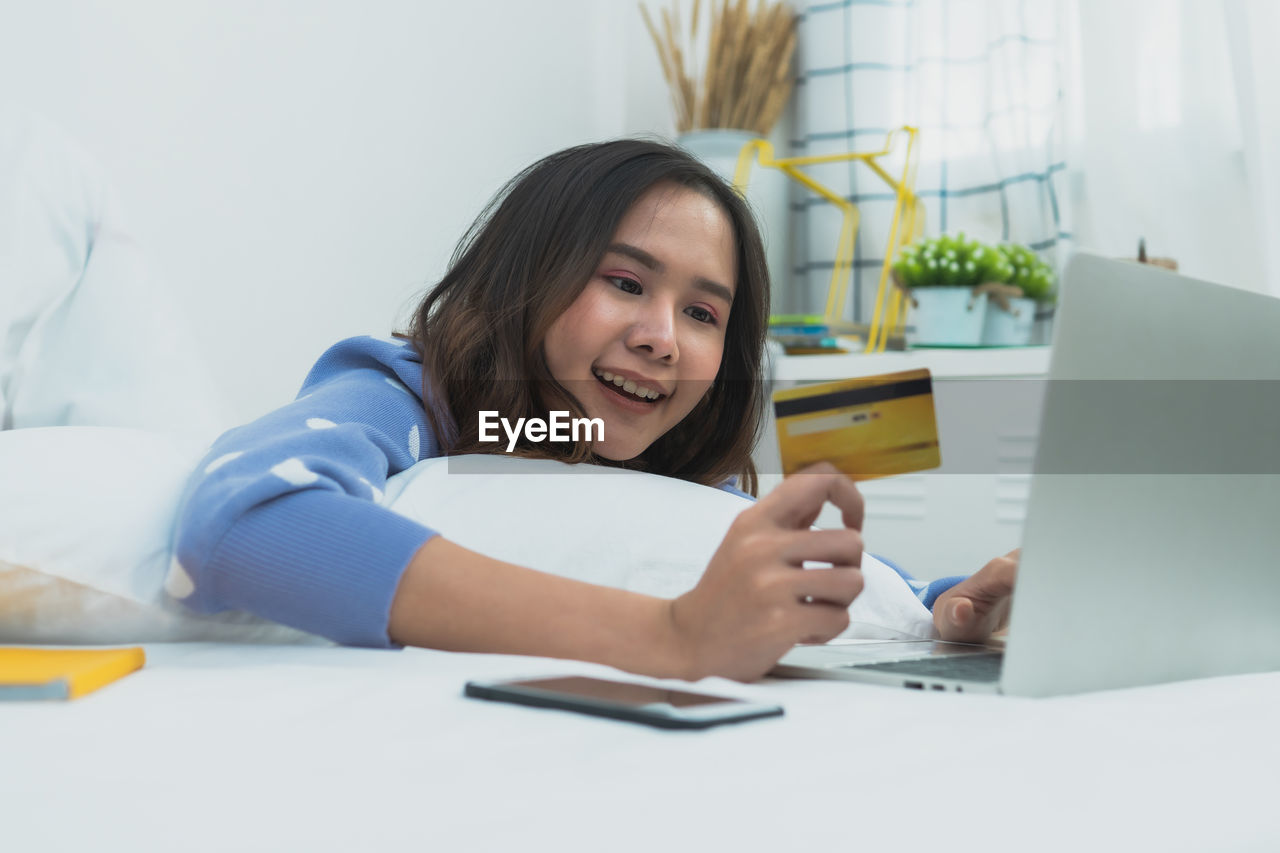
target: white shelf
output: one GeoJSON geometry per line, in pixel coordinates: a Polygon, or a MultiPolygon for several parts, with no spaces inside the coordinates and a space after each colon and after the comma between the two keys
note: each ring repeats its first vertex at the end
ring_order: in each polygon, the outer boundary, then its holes
{"type": "Polygon", "coordinates": [[[1050,346],[1040,346],[981,349],[919,349],[902,352],[864,353],[850,353],[834,355],[783,355],[775,344],[770,344],[770,354],[773,364],[772,378],[776,381],[827,381],[928,367],[935,379],[950,378],[1041,377],[1048,374],[1050,346]]]}

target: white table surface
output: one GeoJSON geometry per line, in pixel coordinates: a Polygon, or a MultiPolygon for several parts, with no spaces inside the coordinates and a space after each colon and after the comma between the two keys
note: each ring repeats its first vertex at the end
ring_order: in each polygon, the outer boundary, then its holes
{"type": "Polygon", "coordinates": [[[554,711],[463,698],[466,679],[568,673],[620,676],[604,667],[569,662],[411,650],[392,652],[338,648],[188,644],[148,646],[148,667],[73,703],[0,703],[0,850],[218,851],[261,850],[929,850],[1280,850],[1279,673],[1242,676],[1046,700],[919,692],[844,683],[767,680],[752,686],[708,679],[698,689],[782,703],[786,717],[695,732],[674,732],[554,711]]]}

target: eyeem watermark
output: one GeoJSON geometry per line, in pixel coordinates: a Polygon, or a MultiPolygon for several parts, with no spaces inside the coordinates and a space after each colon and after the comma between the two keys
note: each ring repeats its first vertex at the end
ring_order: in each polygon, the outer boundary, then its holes
{"type": "Polygon", "coordinates": [[[506,434],[508,441],[506,452],[512,453],[522,432],[529,441],[536,443],[546,440],[562,442],[585,440],[604,441],[604,424],[601,418],[571,418],[568,411],[550,411],[548,420],[537,418],[517,418],[514,425],[506,418],[501,417],[497,411],[479,411],[478,440],[487,442],[501,440],[496,431],[499,423],[506,434]]]}

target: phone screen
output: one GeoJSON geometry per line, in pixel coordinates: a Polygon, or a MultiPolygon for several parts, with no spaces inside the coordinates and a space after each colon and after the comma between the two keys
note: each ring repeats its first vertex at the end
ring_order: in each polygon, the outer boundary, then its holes
{"type": "Polygon", "coordinates": [[[496,682],[467,682],[464,693],[468,697],[563,710],[636,722],[667,728],[704,728],[714,725],[783,715],[781,706],[758,704],[738,699],[654,686],[578,676],[559,676],[496,682]]]}
{"type": "Polygon", "coordinates": [[[683,691],[666,689],[637,684],[574,676],[507,682],[512,686],[541,690],[618,704],[638,707],[660,703],[665,703],[677,708],[722,704],[741,703],[741,700],[683,691]]]}

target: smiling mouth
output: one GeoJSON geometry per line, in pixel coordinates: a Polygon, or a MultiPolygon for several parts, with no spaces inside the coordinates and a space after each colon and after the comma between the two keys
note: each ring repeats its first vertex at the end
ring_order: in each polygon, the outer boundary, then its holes
{"type": "Polygon", "coordinates": [[[593,370],[593,374],[599,383],[608,390],[627,400],[645,404],[653,405],[666,399],[667,395],[637,386],[633,381],[608,374],[604,374],[593,370]],[[632,390],[628,390],[626,386],[631,386],[632,390]]]}

